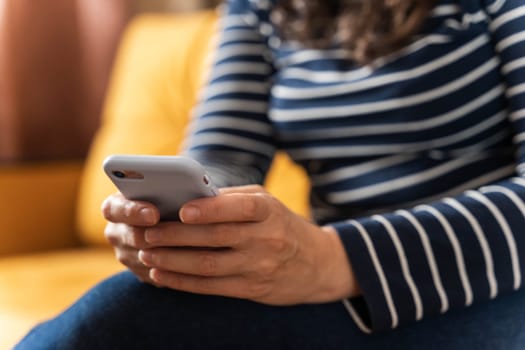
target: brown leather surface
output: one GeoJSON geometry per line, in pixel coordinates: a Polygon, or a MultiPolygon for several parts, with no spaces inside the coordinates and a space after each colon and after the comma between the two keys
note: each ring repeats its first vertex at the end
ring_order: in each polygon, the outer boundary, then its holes
{"type": "Polygon", "coordinates": [[[99,121],[99,115],[108,75],[119,36],[129,15],[129,1],[123,0],[38,0],[0,0],[0,109],[0,160],[24,160],[84,157],[99,121]]]}

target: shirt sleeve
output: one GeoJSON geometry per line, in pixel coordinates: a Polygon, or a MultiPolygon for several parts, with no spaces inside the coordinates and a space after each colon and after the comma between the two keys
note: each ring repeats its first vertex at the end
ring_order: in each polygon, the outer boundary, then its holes
{"type": "Polygon", "coordinates": [[[480,5],[479,1],[469,1],[478,5],[473,18],[484,17],[487,22],[495,52],[501,62],[501,73],[505,83],[509,118],[514,128],[513,141],[517,150],[516,176],[460,195],[406,210],[347,221],[333,224],[341,238],[353,267],[363,293],[363,297],[343,301],[351,315],[364,332],[396,328],[400,325],[495,298],[500,295],[522,288],[525,265],[525,143],[525,3],[521,0],[488,0],[480,5]]]}
{"type": "Polygon", "coordinates": [[[201,162],[207,169],[216,185],[221,187],[256,183],[261,184],[273,158],[276,148],[272,126],[267,117],[269,92],[272,75],[274,71],[265,40],[259,30],[257,17],[248,1],[230,0],[225,6],[220,23],[220,35],[218,45],[213,58],[214,62],[207,86],[203,89],[200,100],[196,107],[186,143],[184,153],[201,162]]]}

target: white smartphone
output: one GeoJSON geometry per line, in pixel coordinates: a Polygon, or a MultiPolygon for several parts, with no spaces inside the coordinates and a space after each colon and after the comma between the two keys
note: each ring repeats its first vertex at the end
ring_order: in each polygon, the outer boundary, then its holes
{"type": "Polygon", "coordinates": [[[103,167],[105,172],[123,195],[128,199],[146,201],[155,205],[159,209],[161,221],[180,221],[178,213],[181,206],[191,200],[203,197],[210,197],[218,194],[218,190],[212,182],[202,165],[193,159],[182,156],[121,155],[120,155],[111,155],[104,160],[103,167]]]}

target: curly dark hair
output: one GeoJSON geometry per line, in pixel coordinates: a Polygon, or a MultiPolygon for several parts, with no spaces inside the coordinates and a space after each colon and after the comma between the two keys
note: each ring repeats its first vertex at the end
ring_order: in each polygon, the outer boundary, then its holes
{"type": "Polygon", "coordinates": [[[379,57],[393,52],[408,44],[421,27],[437,0],[279,0],[277,5],[272,14],[272,18],[280,30],[284,38],[298,41],[308,47],[317,48],[325,48],[333,44],[335,39],[344,48],[348,50],[350,58],[361,64],[366,64],[379,57]]]}

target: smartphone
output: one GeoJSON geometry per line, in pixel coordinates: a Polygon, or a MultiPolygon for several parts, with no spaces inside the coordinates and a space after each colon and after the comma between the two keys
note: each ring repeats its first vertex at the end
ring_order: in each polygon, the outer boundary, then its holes
{"type": "Polygon", "coordinates": [[[218,190],[201,164],[190,158],[182,156],[121,155],[111,155],[104,160],[103,167],[104,171],[122,194],[128,199],[145,201],[153,204],[159,209],[161,221],[181,221],[178,214],[182,205],[193,199],[218,195],[218,190]]]}

